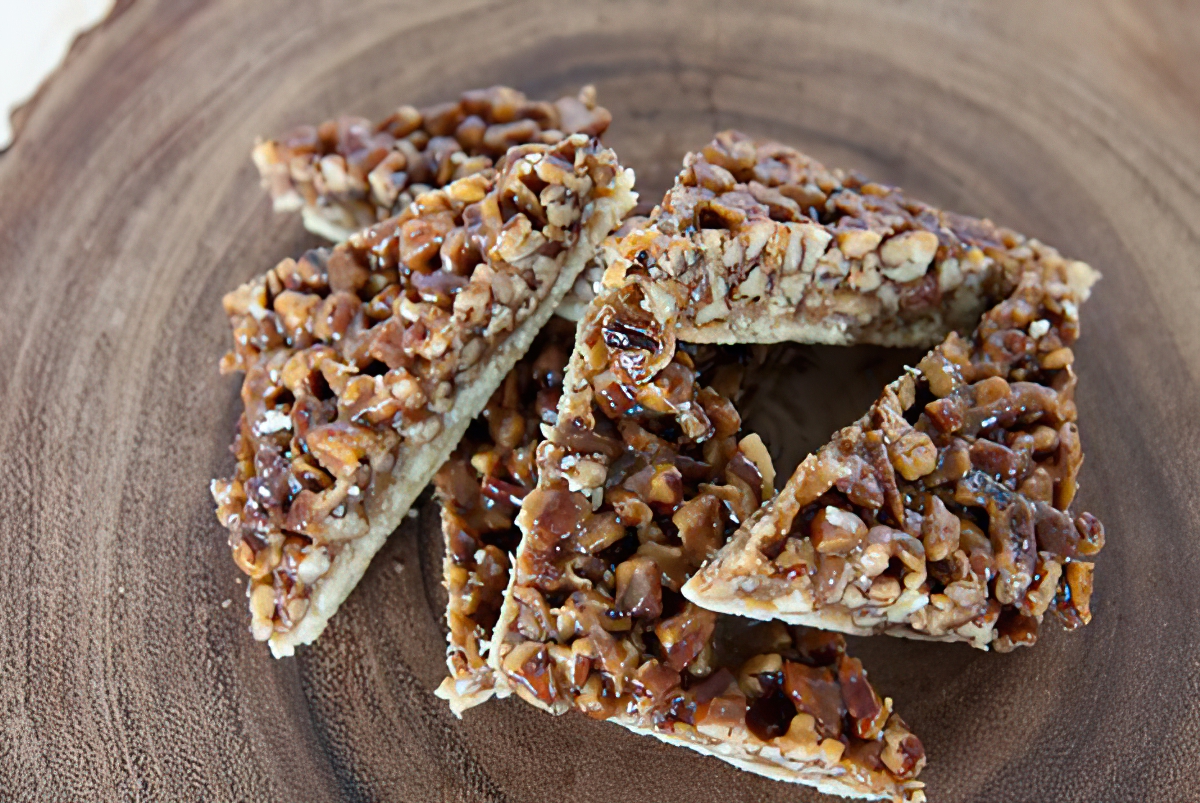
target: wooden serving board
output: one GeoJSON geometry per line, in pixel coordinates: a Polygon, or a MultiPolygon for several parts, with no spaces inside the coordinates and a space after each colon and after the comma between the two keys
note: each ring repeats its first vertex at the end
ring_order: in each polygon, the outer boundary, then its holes
{"type": "MultiPolygon", "coordinates": [[[[514,699],[486,704],[457,721],[432,693],[445,672],[439,537],[431,504],[394,536],[318,645],[278,662],[247,635],[244,593],[208,496],[207,481],[232,467],[228,443],[239,410],[238,381],[216,373],[230,334],[219,307],[222,293],[314,243],[295,217],[273,215],[248,157],[253,138],[347,111],[378,118],[402,102],[433,103],[475,86],[509,82],[536,97],[557,97],[591,81],[615,117],[608,140],[637,172],[645,198],[661,194],[684,152],[727,126],[778,138],[825,160],[907,188],[919,197],[1034,234],[1105,273],[1084,314],[1078,401],[1086,455],[1079,503],[1106,521],[1110,539],[1098,562],[1094,623],[1072,635],[1051,624],[1035,648],[1004,655],[882,638],[854,641],[873,679],[925,741],[931,801],[1186,801],[1200,796],[1200,314],[1200,16],[1194,3],[1104,2],[621,2],[134,2],[80,46],[30,110],[14,147],[0,159],[0,661],[0,801],[32,801],[749,801],[819,800],[815,792],[765,780],[582,716],[549,717],[514,699]]],[[[857,414],[909,354],[802,348],[770,399],[750,414],[785,463],[857,414]]]]}

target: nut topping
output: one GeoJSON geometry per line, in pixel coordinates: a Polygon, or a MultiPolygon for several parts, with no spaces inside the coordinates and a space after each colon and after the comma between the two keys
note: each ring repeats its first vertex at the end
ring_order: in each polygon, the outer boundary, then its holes
{"type": "MultiPolygon", "coordinates": [[[[593,717],[608,718],[683,739],[736,744],[754,736],[776,746],[791,768],[810,761],[869,784],[895,784],[902,798],[914,793],[915,752],[896,776],[881,760],[886,732],[909,733],[868,685],[860,664],[848,662],[840,636],[757,624],[711,612],[682,598],[678,590],[774,492],[774,468],[764,443],[756,436],[738,437],[741,423],[734,404],[745,370],[746,350],[679,344],[669,315],[661,315],[647,286],[634,283],[598,296],[581,323],[554,426],[538,450],[538,485],[525,498],[517,520],[523,535],[516,557],[514,582],[492,636],[491,661],[503,684],[531,702],[558,713],[574,707],[593,717]],[[537,601],[544,600],[555,627],[544,626],[537,601]]],[[[809,565],[829,574],[830,595],[843,594],[851,569],[845,555],[870,538],[862,516],[833,507],[805,524],[823,535],[822,549],[794,555],[799,572],[809,565]]],[[[923,564],[924,551],[918,539],[900,531],[880,541],[882,572],[892,559],[923,564]]],[[[908,590],[886,575],[875,592],[898,597],[908,590]]],[[[718,184],[727,179],[714,169],[703,180],[718,184]]],[[[711,211],[735,216],[740,206],[711,211]]]]}
{"type": "MultiPolygon", "coordinates": [[[[792,615],[817,616],[830,627],[856,633],[882,632],[967,642],[1001,650],[1034,643],[1043,614],[1052,608],[1069,628],[1090,620],[1091,564],[1080,561],[1100,550],[1105,532],[1094,516],[1067,512],[1076,493],[1082,457],[1074,400],[1075,376],[1067,354],[1078,335],[1078,317],[1067,312],[1085,298],[1095,275],[1040,245],[1023,247],[1025,270],[1011,295],[985,314],[969,340],[952,333],[908,374],[890,385],[869,412],[801,465],[780,495],[683,589],[687,599],[726,610],[745,596],[755,601],[746,611],[753,616],[792,615]]],[[[899,741],[885,754],[895,767],[907,766],[899,741]]],[[[1016,247],[1017,238],[1005,236],[999,242],[1016,247]]],[[[897,245],[888,258],[897,263],[897,245]]]]}
{"type": "MultiPolygon", "coordinates": [[[[422,449],[447,449],[446,428],[476,412],[457,405],[459,388],[480,382],[488,362],[515,327],[525,323],[567,285],[558,275],[572,249],[590,249],[632,205],[631,177],[599,143],[579,134],[556,139],[555,145],[525,144],[508,151],[494,169],[461,177],[440,189],[421,192],[400,212],[350,236],[344,244],[283,260],[269,273],[228,294],[223,302],[234,329],[234,349],[222,360],[222,371],[244,370],[243,413],[233,447],[238,464],[233,477],[212,486],[237,564],[253,577],[250,594],[260,593],[253,625],[256,637],[271,639],[274,651],[289,654],[295,641],[311,642],[357,577],[345,577],[338,596],[310,605],[330,573],[363,570],[360,556],[343,566],[340,546],[374,532],[376,544],[395,527],[423,479],[399,467],[422,449]],[[534,193],[559,185],[572,191],[561,200],[566,225],[548,226],[535,214],[500,203],[517,184],[534,193]],[[329,565],[320,574],[312,567],[301,578],[284,547],[287,539],[298,539],[297,549],[322,548],[329,565]],[[493,254],[506,231],[518,229],[543,240],[537,250],[500,256],[493,254]],[[564,166],[553,183],[535,174],[532,165],[550,161],[564,166]],[[266,619],[265,592],[254,591],[261,584],[274,589],[274,612],[266,619]],[[507,307],[492,296],[501,284],[509,289],[507,307]]],[[[492,440],[502,449],[514,449],[541,425],[527,421],[515,402],[489,416],[492,440]]],[[[529,488],[496,475],[483,484],[480,493],[497,505],[513,507],[529,488]]],[[[438,128],[452,119],[440,111],[426,123],[438,128]]],[[[430,149],[449,147],[435,136],[427,142],[430,149]]],[[[355,176],[355,160],[347,159],[346,176],[355,176]]],[[[414,155],[407,154],[406,170],[412,173],[414,155]]],[[[362,167],[364,177],[382,158],[362,167]]],[[[438,456],[417,462],[437,464],[438,456]]]]}
{"type": "Polygon", "coordinates": [[[354,231],[396,215],[431,187],[440,187],[470,175],[490,174],[510,147],[534,143],[555,144],[574,133],[597,138],[605,131],[612,116],[596,103],[594,89],[586,86],[577,97],[565,97],[554,103],[527,100],[523,94],[506,86],[464,92],[458,101],[420,110],[406,105],[376,124],[358,117],[342,117],[317,126],[302,126],[275,140],[258,140],[252,156],[277,211],[304,209],[306,225],[318,234],[342,241],[354,231]]]}
{"type": "MultiPolygon", "coordinates": [[[[669,302],[678,318],[676,335],[687,341],[772,343],[787,340],[932,346],[954,331],[970,331],[984,310],[1009,296],[1027,271],[1050,259],[1066,266],[1072,280],[1090,270],[1081,263],[1068,263],[1046,246],[984,220],[969,219],[922,204],[899,189],[866,181],[856,174],[828,168],[789,147],[726,130],[698,152],[688,154],[676,182],[645,225],[634,227],[609,244],[603,282],[614,290],[634,276],[653,284],[655,297],[669,302]]],[[[1065,369],[1074,358],[1066,342],[1055,343],[1049,330],[1062,315],[1017,321],[1032,332],[988,333],[983,346],[999,370],[1019,357],[1047,372],[1065,369]]],[[[929,472],[925,461],[935,452],[921,442],[901,445],[897,470],[910,480],[929,472]]],[[[952,362],[925,366],[935,398],[946,396],[962,380],[952,362]]]]}

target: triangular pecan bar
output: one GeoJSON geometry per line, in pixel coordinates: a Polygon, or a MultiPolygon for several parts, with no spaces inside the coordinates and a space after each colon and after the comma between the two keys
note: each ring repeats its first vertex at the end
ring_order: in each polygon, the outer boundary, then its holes
{"type": "Polygon", "coordinates": [[[790,147],[727,130],[699,152],[688,154],[674,185],[645,226],[611,242],[603,283],[616,288],[629,276],[647,277],[646,291],[659,308],[673,310],[677,336],[686,342],[876,344],[888,346],[933,346],[952,330],[970,331],[983,311],[1009,295],[1031,253],[1024,239],[989,222],[935,209],[895,189],[840,170],[830,169],[790,147]]]}
{"type": "Polygon", "coordinates": [[[779,495],[745,524],[716,557],[682,589],[686,597],[707,608],[763,619],[776,619],[857,634],[886,633],[917,638],[965,642],[1004,651],[1035,642],[1041,617],[1052,608],[1070,629],[1089,622],[1093,564],[1087,560],[1103,547],[1104,529],[1093,515],[1070,516],[1082,455],[1074,398],[1073,344],[1078,336],[1078,311],[1097,275],[1081,263],[1066,261],[1046,247],[1031,245],[1036,262],[1027,266],[1015,293],[987,313],[968,340],[952,333],[910,372],[889,385],[868,413],[800,464],[779,495]]]}
{"type": "Polygon", "coordinates": [[[537,484],[535,452],[543,424],[553,425],[562,388],[563,373],[574,341],[575,324],[555,315],[538,335],[530,349],[507,376],[435,478],[435,492],[440,505],[445,548],[443,583],[447,591],[447,662],[450,674],[436,692],[449,702],[455,715],[492,697],[494,673],[485,659],[509,581],[510,559],[521,537],[514,520],[524,498],[537,484]]]}
{"type": "Polygon", "coordinates": [[[553,144],[575,133],[599,138],[611,120],[611,114],[596,102],[595,87],[585,86],[576,97],[564,97],[555,102],[531,101],[524,94],[506,86],[464,91],[458,100],[422,108],[404,105],[378,123],[356,116],[342,116],[317,125],[301,125],[279,137],[257,141],[251,156],[277,211],[301,211],[306,229],[337,243],[358,230],[401,213],[418,195],[469,175],[490,171],[510,147],[531,143],[553,144]]]}
{"type": "Polygon", "coordinates": [[[744,619],[724,617],[686,601],[679,592],[685,582],[774,491],[772,461],[757,435],[738,436],[742,423],[733,403],[746,370],[736,349],[682,344],[648,312],[640,284],[633,282],[596,299],[580,324],[555,425],[538,451],[539,482],[524,500],[517,518],[523,536],[489,654],[499,694],[513,692],[554,714],[573,709],[721,758],[747,770],[843,794],[890,800],[923,800],[916,776],[925,760],[920,742],[867,683],[860,662],[846,656],[839,638],[776,624],[757,629],[744,619]]]}
{"type": "Polygon", "coordinates": [[[351,236],[346,243],[291,259],[227,296],[224,304],[234,326],[235,346],[222,369],[246,371],[242,392],[245,409],[233,447],[238,461],[234,477],[212,483],[220,520],[228,528],[235,561],[252,579],[249,591],[253,635],[269,642],[277,657],[315,639],[365,571],[370,560],[554,310],[596,248],[635,204],[632,174],[595,140],[578,133],[552,145],[526,144],[509,150],[495,171],[473,174],[417,197],[402,213],[351,236]]]}

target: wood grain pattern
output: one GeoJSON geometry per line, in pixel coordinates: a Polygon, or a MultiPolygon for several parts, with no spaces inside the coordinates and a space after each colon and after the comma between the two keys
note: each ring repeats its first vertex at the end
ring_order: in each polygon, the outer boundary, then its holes
{"type": "MultiPolygon", "coordinates": [[[[1098,2],[933,3],[740,0],[736,3],[374,2],[137,2],[82,45],[29,112],[19,141],[0,161],[0,452],[0,800],[723,801],[814,800],[818,797],[578,716],[550,717],[513,700],[487,704],[457,722],[432,692],[444,673],[440,544],[431,507],[393,538],[319,644],[278,662],[247,636],[243,595],[205,486],[232,463],[226,448],[237,413],[237,383],[215,372],[229,335],[218,308],[223,292],[312,243],[295,219],[272,215],[247,156],[253,137],[345,110],[378,117],[400,102],[430,103],[472,86],[504,81],[542,98],[594,81],[615,118],[610,138],[651,196],[663,191],[685,149],[732,125],[796,145],[830,164],[856,168],[938,204],[985,216],[1042,238],[1106,274],[1084,314],[1079,404],[1086,454],[1080,503],[1106,521],[1111,537],[1097,567],[1096,621],[1078,634],[1049,629],[1037,647],[1000,657],[957,646],[870,639],[854,643],[872,675],[926,742],[931,764],[924,775],[934,801],[1179,801],[1195,798],[1200,759],[1200,467],[1200,315],[1200,17],[1193,3],[1098,2]]],[[[859,371],[843,401],[839,352],[808,354],[809,371],[790,374],[796,405],[765,404],[760,415],[778,450],[821,441],[831,426],[851,421],[886,377],[859,371]]]]}

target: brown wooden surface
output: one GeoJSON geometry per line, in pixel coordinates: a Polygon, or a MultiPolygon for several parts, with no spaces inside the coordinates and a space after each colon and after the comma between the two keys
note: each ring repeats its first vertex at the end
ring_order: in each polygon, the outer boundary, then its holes
{"type": "MultiPolygon", "coordinates": [[[[432,103],[469,87],[503,81],[548,98],[594,81],[615,118],[609,141],[637,171],[643,192],[660,194],[685,150],[724,126],[777,137],[823,159],[900,185],[933,202],[993,219],[1038,236],[1105,273],[1084,314],[1079,405],[1087,457],[1079,502],[1107,521],[1110,543],[1099,558],[1094,624],[1074,635],[1050,625],[1038,646],[1006,656],[882,638],[855,642],[872,677],[924,739],[931,762],[924,776],[933,801],[1184,801],[1200,796],[1200,468],[1200,195],[1200,11],[1193,2],[738,2],[520,3],[136,2],[83,45],[29,111],[21,137],[0,162],[0,453],[0,800],[770,801],[819,797],[579,716],[549,717],[513,700],[485,705],[457,722],[432,692],[444,673],[438,538],[431,506],[395,536],[317,646],[278,662],[247,635],[243,590],[213,514],[206,483],[232,465],[227,445],[238,410],[237,381],[215,371],[228,337],[220,295],[312,242],[295,218],[272,215],[247,155],[254,136],[346,110],[379,117],[401,102],[432,103]]],[[[816,350],[800,357],[805,366],[753,414],[777,450],[792,453],[854,417],[904,355],[816,350]]]]}

